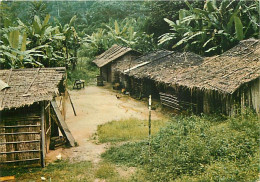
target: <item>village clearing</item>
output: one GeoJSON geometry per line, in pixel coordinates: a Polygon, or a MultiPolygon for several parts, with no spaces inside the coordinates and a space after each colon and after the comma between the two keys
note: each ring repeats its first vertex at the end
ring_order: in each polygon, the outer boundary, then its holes
{"type": "MultiPolygon", "coordinates": [[[[74,181],[89,181],[105,181],[104,179],[113,177],[112,180],[121,180],[126,179],[132,175],[135,171],[135,168],[128,168],[124,166],[116,166],[107,162],[102,161],[101,156],[113,143],[104,143],[99,142],[96,134],[98,126],[112,121],[127,120],[140,120],[144,126],[148,122],[148,106],[145,102],[136,100],[128,96],[120,94],[107,87],[88,86],[80,90],[71,90],[70,93],[76,112],[77,116],[74,116],[72,108],[69,102],[67,102],[66,121],[67,124],[78,145],[77,147],[67,148],[59,148],[55,150],[50,150],[46,159],[49,166],[42,170],[38,169],[29,169],[30,173],[21,172],[18,178],[19,181],[41,181],[41,177],[45,177],[46,180],[59,181],[61,176],[63,180],[74,181]],[[60,162],[57,158],[61,158],[60,162]],[[74,173],[67,173],[70,171],[74,173]]],[[[152,120],[162,120],[162,124],[166,123],[167,117],[158,111],[154,110],[152,112],[152,120]]],[[[147,139],[148,137],[148,126],[147,128],[147,139]]]]}
{"type": "MultiPolygon", "coordinates": [[[[132,99],[131,97],[120,95],[120,98],[117,98],[118,93],[114,92],[109,89],[105,89],[101,87],[93,86],[89,86],[84,89],[80,90],[76,90],[70,91],[71,96],[73,103],[75,107],[77,116],[75,116],[71,107],[68,101],[67,106],[66,121],[75,139],[79,146],[74,148],[62,149],[55,150],[50,152],[47,156],[47,161],[51,162],[55,160],[57,155],[61,154],[62,158],[68,158],[73,161],[90,161],[97,164],[100,160],[100,154],[103,153],[108,146],[108,144],[99,144],[94,135],[97,130],[98,125],[104,124],[113,120],[119,120],[131,118],[136,118],[142,120],[148,120],[148,108],[145,103],[132,99]]],[[[162,119],[164,118],[162,114],[158,112],[153,111],[152,114],[154,120],[162,119]]],[[[148,138],[148,132],[147,135],[148,138]]]]}

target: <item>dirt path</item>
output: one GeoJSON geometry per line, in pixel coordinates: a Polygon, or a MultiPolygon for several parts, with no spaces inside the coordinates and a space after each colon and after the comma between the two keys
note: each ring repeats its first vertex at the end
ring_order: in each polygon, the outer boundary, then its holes
{"type": "MultiPolygon", "coordinates": [[[[105,152],[106,148],[108,147],[107,144],[97,144],[91,138],[96,131],[97,130],[97,126],[108,122],[112,120],[117,120],[125,118],[129,118],[133,117],[141,119],[148,119],[148,110],[146,104],[133,99],[127,96],[124,96],[119,99],[116,98],[116,93],[108,89],[101,87],[89,86],[84,89],[77,91],[69,91],[74,104],[78,116],[74,116],[71,106],[67,102],[67,116],[66,121],[75,139],[79,145],[78,147],[68,148],[67,149],[61,148],[54,151],[50,151],[47,156],[47,162],[55,161],[57,155],[61,154],[62,158],[68,158],[74,161],[90,161],[97,164],[100,160],[101,153],[105,152]]],[[[152,118],[157,119],[163,118],[162,114],[158,112],[152,111],[152,118]]]]}

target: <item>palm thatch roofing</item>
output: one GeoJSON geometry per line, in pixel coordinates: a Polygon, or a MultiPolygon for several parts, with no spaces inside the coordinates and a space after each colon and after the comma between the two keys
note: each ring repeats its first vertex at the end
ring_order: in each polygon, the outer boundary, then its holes
{"type": "Polygon", "coordinates": [[[61,81],[65,78],[65,68],[60,67],[58,68],[36,68],[20,69],[0,70],[0,79],[4,82],[9,85],[9,88],[4,89],[0,91],[0,110],[22,107],[28,105],[30,105],[36,102],[51,100],[59,93],[58,85],[64,82],[61,81]]]}
{"type": "Polygon", "coordinates": [[[121,73],[127,73],[131,70],[136,69],[138,67],[143,66],[153,61],[170,54],[172,53],[171,51],[163,50],[158,50],[160,51],[155,51],[145,55],[143,55],[135,59],[130,60],[121,60],[116,63],[115,70],[121,73]]]}
{"type": "Polygon", "coordinates": [[[125,70],[125,73],[136,78],[146,78],[154,80],[160,82],[164,82],[164,80],[170,77],[174,77],[175,75],[175,71],[179,69],[183,69],[192,66],[201,64],[203,62],[203,58],[200,56],[196,54],[190,52],[186,52],[182,53],[171,51],[158,51],[151,54],[149,54],[141,58],[143,61],[147,63],[148,64],[142,64],[142,63],[138,65],[133,69],[131,69],[125,70]]]}
{"type": "Polygon", "coordinates": [[[102,67],[113,61],[130,52],[136,52],[130,48],[126,47],[124,47],[117,45],[113,45],[112,47],[100,55],[96,57],[96,59],[92,61],[99,67],[102,67]]]}
{"type": "Polygon", "coordinates": [[[253,39],[249,39],[240,42],[239,44],[226,52],[218,56],[211,58],[207,58],[201,65],[190,67],[186,69],[181,69],[177,71],[174,77],[166,77],[163,81],[172,85],[179,85],[187,87],[191,89],[197,88],[203,90],[215,90],[224,93],[232,94],[243,84],[247,83],[256,79],[260,77],[260,41],[253,39]]]}

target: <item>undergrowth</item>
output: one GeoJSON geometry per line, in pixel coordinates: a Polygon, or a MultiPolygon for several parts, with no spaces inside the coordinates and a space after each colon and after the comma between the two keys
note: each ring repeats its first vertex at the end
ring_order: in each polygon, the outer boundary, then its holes
{"type": "Polygon", "coordinates": [[[101,156],[108,161],[129,166],[138,166],[144,171],[139,175],[147,181],[228,181],[254,181],[258,178],[259,148],[259,121],[257,116],[251,112],[247,114],[225,119],[206,116],[190,116],[176,117],[156,135],[152,137],[151,146],[151,153],[149,158],[149,152],[148,141],[144,141],[132,143],[127,143],[123,145],[112,147],[101,156]]]}

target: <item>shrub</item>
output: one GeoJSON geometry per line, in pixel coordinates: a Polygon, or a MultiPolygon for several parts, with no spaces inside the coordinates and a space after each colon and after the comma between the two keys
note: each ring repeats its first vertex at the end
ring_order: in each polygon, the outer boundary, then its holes
{"type": "Polygon", "coordinates": [[[259,137],[259,125],[258,118],[254,113],[249,113],[245,115],[241,115],[224,120],[219,118],[204,116],[190,116],[173,118],[172,122],[164,128],[156,135],[152,137],[151,148],[151,156],[149,157],[148,147],[141,142],[137,143],[126,144],[119,147],[114,147],[107,151],[102,157],[113,161],[117,163],[123,163],[132,166],[139,166],[145,170],[147,175],[146,179],[152,181],[169,181],[173,180],[188,181],[252,181],[257,179],[258,172],[257,159],[259,152],[259,147],[258,143],[259,137]]]}

